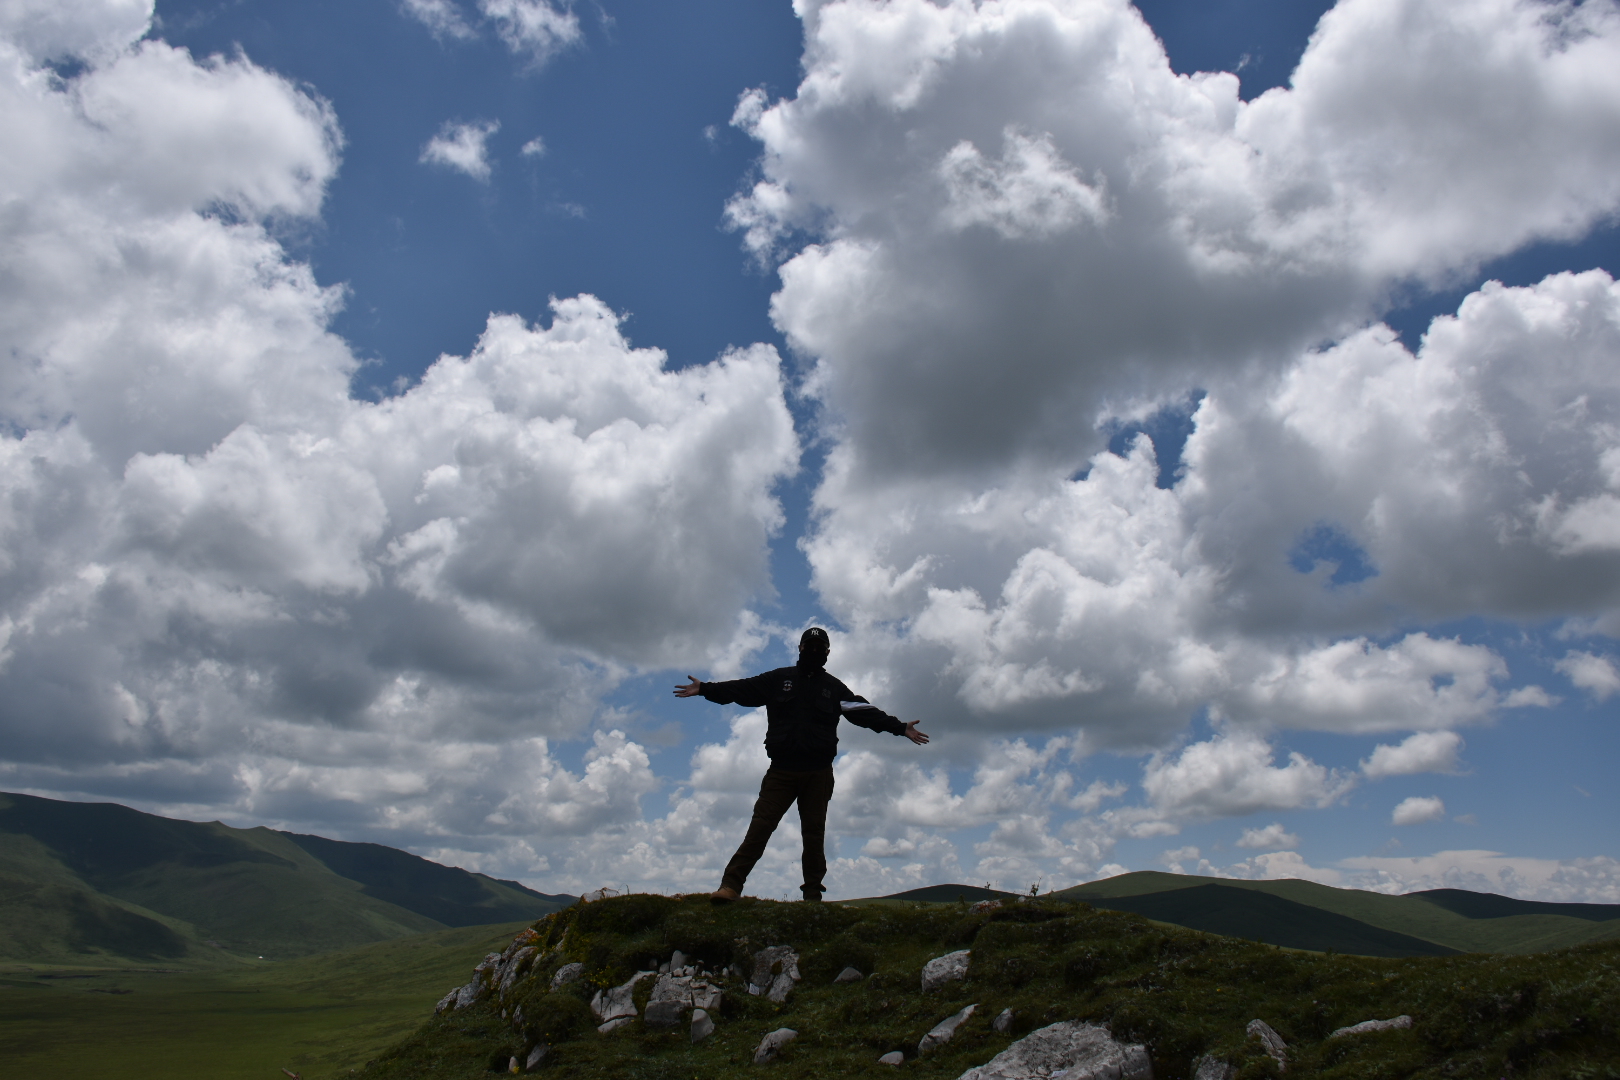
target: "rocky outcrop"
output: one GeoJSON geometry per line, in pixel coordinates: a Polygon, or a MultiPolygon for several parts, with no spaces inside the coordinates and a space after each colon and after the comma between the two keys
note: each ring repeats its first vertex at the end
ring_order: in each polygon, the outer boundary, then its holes
{"type": "Polygon", "coordinates": [[[1334,1038],[1392,1030],[1410,1028],[1413,1022],[1412,1017],[1404,1014],[1388,1020],[1370,1020],[1337,1029],[1327,1037],[1334,1038]]]}
{"type": "Polygon", "coordinates": [[[1106,1028],[1077,1021],[1064,1021],[1037,1030],[1014,1043],[987,1063],[963,1073],[958,1080],[1152,1080],[1151,1061],[1144,1046],[1134,1044],[1123,1044],[1113,1039],[1106,1028]]]}
{"type": "Polygon", "coordinates": [[[749,993],[756,996],[763,995],[775,1003],[782,1004],[799,979],[798,954],[790,946],[773,946],[754,953],[754,964],[749,980],[749,993]]]}
{"type": "Polygon", "coordinates": [[[966,979],[971,950],[960,950],[928,961],[922,970],[921,983],[923,992],[929,992],[948,982],[966,979]]]}
{"type": "Polygon", "coordinates": [[[1287,1069],[1287,1044],[1270,1026],[1260,1019],[1254,1019],[1247,1026],[1246,1031],[1249,1036],[1259,1039],[1266,1054],[1272,1057],[1277,1063],[1280,1072],[1287,1069]]]}
{"type": "Polygon", "coordinates": [[[975,1012],[977,1005],[971,1004],[937,1024],[919,1040],[918,1050],[919,1056],[950,1041],[959,1027],[975,1012]]]}
{"type": "Polygon", "coordinates": [[[756,1065],[764,1064],[774,1060],[785,1046],[797,1037],[797,1032],[787,1028],[781,1028],[766,1035],[755,1050],[753,1061],[756,1065]]]}

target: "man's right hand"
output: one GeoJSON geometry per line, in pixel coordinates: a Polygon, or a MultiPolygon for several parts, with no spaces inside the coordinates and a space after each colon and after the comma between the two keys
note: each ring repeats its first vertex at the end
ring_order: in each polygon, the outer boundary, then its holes
{"type": "Polygon", "coordinates": [[[693,677],[689,675],[690,683],[685,685],[679,685],[674,688],[674,692],[677,697],[684,698],[701,695],[701,683],[693,677]]]}

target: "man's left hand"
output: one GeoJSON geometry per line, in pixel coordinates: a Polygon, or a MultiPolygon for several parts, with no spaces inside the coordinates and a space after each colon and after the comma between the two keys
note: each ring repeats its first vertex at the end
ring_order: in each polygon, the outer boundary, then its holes
{"type": "Polygon", "coordinates": [[[904,735],[915,744],[920,745],[925,745],[930,742],[930,737],[917,729],[917,721],[906,722],[904,735]]]}

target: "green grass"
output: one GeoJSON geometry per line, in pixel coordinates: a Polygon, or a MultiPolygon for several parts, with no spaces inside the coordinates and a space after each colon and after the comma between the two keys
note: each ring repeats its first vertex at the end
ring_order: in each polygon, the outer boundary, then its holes
{"type": "Polygon", "coordinates": [[[329,954],[227,972],[99,971],[12,965],[0,972],[0,1056],[6,1076],[115,1076],[129,1080],[205,1078],[212,1080],[276,1080],[284,1067],[313,1080],[344,1076],[412,1032],[448,988],[465,982],[472,964],[487,951],[503,947],[525,922],[440,931],[329,954]]]}
{"type": "Polygon", "coordinates": [[[1531,956],[1462,956],[1383,959],[1299,952],[1157,925],[1137,916],[1047,900],[974,915],[965,904],[791,904],[749,899],[717,910],[700,897],[628,896],[570,909],[536,924],[550,953],[504,1005],[522,1005],[531,1026],[516,1030],[493,1001],[427,1021],[361,1073],[368,1080],[475,1080],[540,1039],[555,1046],[542,1071],[561,1078],[653,1080],[896,1075],[876,1059],[891,1049],[914,1055],[918,1039],[935,1023],[971,1002],[980,1008],[947,1047],[906,1064],[908,1072],[950,1078],[986,1061],[1032,1028],[1068,1018],[1107,1023],[1118,1037],[1148,1045],[1159,1080],[1187,1078],[1198,1055],[1214,1053],[1239,1066],[1242,1079],[1277,1075],[1273,1064],[1243,1032],[1250,1019],[1264,1018],[1292,1045],[1290,1075],[1365,1080],[1380,1078],[1620,1078],[1620,943],[1604,943],[1531,956]],[[730,981],[714,1038],[693,1048],[683,1032],[655,1033],[637,1024],[603,1037],[581,1016],[594,986],[615,984],[679,949],[714,969],[770,944],[792,944],[800,953],[803,982],[783,1007],[749,996],[730,981]],[[968,980],[925,997],[918,986],[925,961],[960,947],[974,950],[968,980]],[[767,1072],[751,1064],[751,1053],[764,1033],[786,1025],[800,1036],[767,1072]],[[1329,1041],[1336,1027],[1405,1013],[1416,1018],[1413,1029],[1329,1041]],[[569,959],[587,964],[588,982],[549,995],[549,973],[569,959]],[[852,986],[834,986],[831,979],[847,964],[874,975],[852,986]],[[990,1020],[1005,1007],[1017,1016],[1011,1035],[994,1033],[990,1020]]]}

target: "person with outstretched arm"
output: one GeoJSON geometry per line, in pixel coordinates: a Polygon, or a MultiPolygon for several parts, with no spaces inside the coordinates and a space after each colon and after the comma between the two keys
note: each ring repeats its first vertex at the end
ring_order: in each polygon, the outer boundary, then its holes
{"type": "Polygon", "coordinates": [[[927,744],[930,737],[916,729],[916,720],[905,724],[869,703],[825,670],[831,644],[825,630],[815,626],[802,633],[798,664],[739,680],[703,683],[690,676],[690,683],[675,688],[676,697],[702,697],[712,702],[766,708],[768,725],[765,744],[771,763],[766,771],[745,838],[725,869],[720,886],[710,897],[716,904],[738,900],[747,877],[763,853],[769,839],[790,806],[797,800],[803,837],[804,900],[820,901],[826,872],[825,829],[827,810],[834,788],[833,762],[837,751],[837,728],[840,717],[865,728],[907,738],[918,746],[927,744]]]}

